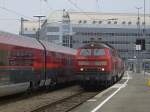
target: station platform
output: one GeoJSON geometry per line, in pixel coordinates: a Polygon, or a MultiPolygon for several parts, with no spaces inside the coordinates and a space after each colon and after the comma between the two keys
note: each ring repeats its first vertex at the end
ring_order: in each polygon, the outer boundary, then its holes
{"type": "Polygon", "coordinates": [[[123,78],[117,83],[111,87],[105,90],[96,96],[84,103],[80,106],[72,111],[70,112],[150,112],[150,85],[148,85],[148,80],[150,80],[150,75],[148,74],[141,73],[139,74],[131,72],[126,72],[123,78]]]}

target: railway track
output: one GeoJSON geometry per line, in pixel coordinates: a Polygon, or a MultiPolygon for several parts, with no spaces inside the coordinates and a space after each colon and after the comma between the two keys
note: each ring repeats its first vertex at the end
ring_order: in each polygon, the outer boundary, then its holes
{"type": "Polygon", "coordinates": [[[0,97],[0,106],[10,103],[20,101],[26,99],[32,98],[32,97],[41,95],[47,93],[57,91],[62,90],[68,87],[68,88],[71,87],[75,86],[75,84],[69,84],[71,85],[61,86],[56,88],[48,89],[43,89],[45,88],[36,91],[28,92],[24,92],[12,95],[4,96],[5,97],[0,97]]]}
{"type": "Polygon", "coordinates": [[[88,92],[82,91],[78,93],[63,99],[57,101],[50,104],[48,104],[42,107],[36,109],[32,111],[29,112],[68,112],[72,110],[83,103],[89,99],[93,97],[99,93],[99,91],[95,92],[88,92]]]}
{"type": "Polygon", "coordinates": [[[93,91],[92,88],[91,89],[92,91],[85,91],[83,90],[75,94],[70,96],[57,101],[46,105],[31,111],[29,112],[70,112],[77,107],[85,102],[98,94],[104,90],[108,89],[110,87],[114,85],[112,85],[106,88],[100,88],[96,90],[93,91]]]}
{"type": "Polygon", "coordinates": [[[8,98],[8,102],[7,99],[4,99],[0,101],[0,112],[32,112],[32,111],[37,109],[38,108],[44,107],[44,106],[58,101],[62,99],[67,98],[71,96],[75,95],[81,92],[82,91],[84,91],[78,86],[73,86],[69,87],[61,89],[55,91],[51,91],[46,93],[46,92],[44,93],[27,97],[21,96],[23,95],[19,96],[15,96],[17,97],[15,98],[16,97],[12,98],[5,97],[8,98]]]}

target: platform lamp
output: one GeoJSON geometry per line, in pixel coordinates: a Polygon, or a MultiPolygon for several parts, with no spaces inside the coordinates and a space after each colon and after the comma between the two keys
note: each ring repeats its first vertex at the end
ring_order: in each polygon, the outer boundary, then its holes
{"type": "Polygon", "coordinates": [[[38,15],[36,16],[32,16],[38,18],[38,22],[39,24],[37,34],[37,40],[39,40],[40,35],[41,23],[41,18],[43,18],[47,16],[38,15]]]}

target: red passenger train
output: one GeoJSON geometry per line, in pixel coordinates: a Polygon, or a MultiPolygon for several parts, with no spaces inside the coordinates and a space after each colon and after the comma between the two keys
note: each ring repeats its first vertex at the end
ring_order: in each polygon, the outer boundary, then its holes
{"type": "Polygon", "coordinates": [[[75,79],[74,70],[74,62],[76,51],[76,50],[69,48],[57,45],[43,41],[39,41],[33,38],[24,37],[16,35],[10,34],[4,32],[0,32],[0,96],[3,96],[12,94],[25,91],[28,89],[36,89],[45,86],[50,86],[54,85],[58,83],[63,83],[76,80],[75,79]]]}
{"type": "Polygon", "coordinates": [[[77,49],[76,62],[76,71],[80,84],[83,88],[87,88],[93,86],[93,87],[100,86],[104,86],[106,87],[119,80],[122,76],[124,72],[124,63],[117,52],[117,50],[108,44],[104,43],[91,42],[91,43],[85,45],[77,49]]]}

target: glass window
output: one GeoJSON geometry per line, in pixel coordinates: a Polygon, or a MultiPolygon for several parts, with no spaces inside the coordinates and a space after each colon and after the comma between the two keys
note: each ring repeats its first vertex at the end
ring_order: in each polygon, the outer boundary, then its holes
{"type": "Polygon", "coordinates": [[[91,49],[82,49],[81,48],[80,55],[85,56],[91,56],[91,49]]]}
{"type": "Polygon", "coordinates": [[[27,29],[29,28],[25,28],[25,31],[29,30],[27,29]]]}
{"type": "Polygon", "coordinates": [[[141,22],[136,22],[137,25],[141,24],[139,23],[141,22]]]}
{"type": "Polygon", "coordinates": [[[36,28],[33,28],[33,31],[36,31],[36,28]]]}
{"type": "MultiPolygon", "coordinates": [[[[47,27],[47,31],[50,32],[59,32],[59,27],[54,27],[50,26],[52,27],[47,27]]],[[[65,28],[65,27],[64,26],[64,28],[65,28]]]]}
{"type": "Polygon", "coordinates": [[[96,24],[96,21],[93,21],[93,24],[96,24]]]}
{"type": "Polygon", "coordinates": [[[101,56],[105,55],[105,50],[103,49],[94,49],[94,56],[101,56]]]}
{"type": "Polygon", "coordinates": [[[10,66],[15,66],[18,65],[16,66],[20,65],[31,66],[33,63],[33,52],[32,51],[20,50],[15,50],[17,51],[12,51],[9,58],[9,62],[10,66]],[[16,57],[18,58],[15,58],[16,57]]]}
{"type": "Polygon", "coordinates": [[[102,21],[99,21],[99,24],[102,24],[102,21]]]}
{"type": "Polygon", "coordinates": [[[133,23],[129,21],[128,24],[129,25],[133,23]]]}
{"type": "MultiPolygon", "coordinates": [[[[8,58],[10,51],[0,49],[0,66],[7,66],[8,64],[8,58]]],[[[0,46],[0,48],[1,48],[1,47],[0,46]]]]}
{"type": "Polygon", "coordinates": [[[108,24],[111,24],[111,21],[108,21],[108,24]]]}
{"type": "Polygon", "coordinates": [[[123,20],[122,24],[126,24],[125,20],[124,22],[123,20]]]}
{"type": "Polygon", "coordinates": [[[145,22],[142,22],[142,25],[145,25],[145,22]]]}
{"type": "Polygon", "coordinates": [[[83,22],[81,21],[80,19],[78,22],[79,24],[83,22]]]}
{"type": "Polygon", "coordinates": [[[86,19],[85,21],[84,19],[84,23],[87,23],[86,19]]]}
{"type": "Polygon", "coordinates": [[[117,24],[117,21],[114,21],[114,24],[117,24]]]}

